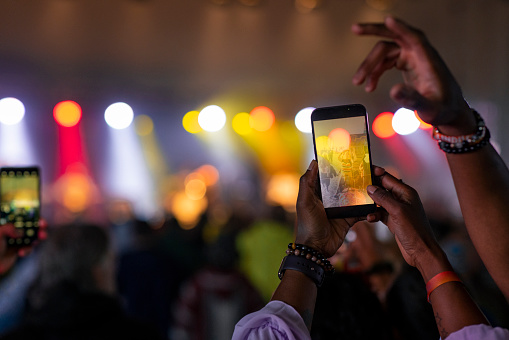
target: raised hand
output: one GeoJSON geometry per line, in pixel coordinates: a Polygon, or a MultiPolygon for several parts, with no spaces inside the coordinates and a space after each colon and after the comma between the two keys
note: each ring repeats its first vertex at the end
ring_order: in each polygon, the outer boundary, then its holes
{"type": "Polygon", "coordinates": [[[377,43],[362,63],[353,78],[353,84],[358,85],[365,84],[365,90],[370,92],[375,90],[382,74],[393,68],[400,70],[403,76],[403,83],[395,84],[390,91],[390,96],[394,101],[407,108],[417,111],[422,120],[428,123],[439,127],[442,133],[453,135],[472,133],[476,126],[474,118],[462,94],[461,89],[443,60],[421,31],[395,18],[389,17],[382,23],[354,24],[351,29],[355,34],[377,36],[385,39],[377,43]]]}
{"type": "MultiPolygon", "coordinates": [[[[410,265],[420,268],[420,261],[427,260],[430,254],[441,254],[442,252],[433,234],[418,194],[413,188],[405,184],[391,175],[381,168],[375,166],[374,171],[375,176],[379,177],[382,187],[372,186],[367,186],[368,193],[374,201],[385,209],[385,213],[382,214],[381,221],[388,226],[389,230],[395,235],[395,239],[406,262],[410,265]]],[[[367,220],[372,220],[369,216],[367,220]]]]}
{"type": "Polygon", "coordinates": [[[297,202],[297,227],[296,242],[306,245],[320,252],[327,257],[334,255],[343,242],[350,227],[361,218],[333,219],[328,219],[325,212],[324,206],[317,193],[318,183],[318,164],[314,159],[305,174],[301,177],[297,202]]]}

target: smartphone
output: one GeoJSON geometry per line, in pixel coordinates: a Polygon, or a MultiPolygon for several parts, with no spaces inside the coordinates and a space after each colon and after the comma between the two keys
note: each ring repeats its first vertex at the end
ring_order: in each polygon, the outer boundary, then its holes
{"type": "Polygon", "coordinates": [[[373,180],[368,123],[367,113],[365,107],[359,104],[318,108],[313,111],[311,117],[314,150],[319,170],[320,194],[328,218],[339,218],[363,216],[376,211],[376,205],[367,193],[366,187],[372,184],[373,180]]]}
{"type": "Polygon", "coordinates": [[[23,231],[23,235],[18,238],[7,238],[7,246],[27,246],[37,239],[40,214],[40,174],[39,167],[33,167],[4,167],[0,168],[0,225],[11,223],[17,228],[23,231]]]}

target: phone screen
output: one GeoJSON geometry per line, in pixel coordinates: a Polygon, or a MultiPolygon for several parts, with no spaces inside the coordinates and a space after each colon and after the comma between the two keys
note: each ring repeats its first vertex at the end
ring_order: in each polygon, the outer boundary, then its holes
{"type": "Polygon", "coordinates": [[[352,105],[318,109],[313,112],[312,120],[315,155],[319,168],[320,189],[322,201],[327,212],[336,216],[358,216],[373,211],[376,205],[366,192],[367,186],[372,184],[371,162],[370,158],[369,137],[367,127],[367,117],[364,107],[359,105],[352,105]],[[356,209],[360,206],[365,209],[356,209]]]}
{"type": "Polygon", "coordinates": [[[40,210],[40,192],[39,194],[40,183],[39,170],[35,167],[29,167],[25,168],[0,168],[0,224],[12,223],[17,228],[23,229],[24,233],[23,237],[14,239],[8,238],[8,245],[27,245],[37,238],[37,232],[40,210]]]}

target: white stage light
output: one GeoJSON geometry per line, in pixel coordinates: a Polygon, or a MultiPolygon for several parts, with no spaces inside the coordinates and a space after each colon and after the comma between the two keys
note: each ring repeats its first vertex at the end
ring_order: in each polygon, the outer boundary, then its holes
{"type": "Polygon", "coordinates": [[[122,102],[118,102],[110,105],[105,111],[104,117],[107,124],[111,127],[115,129],[124,129],[128,127],[133,121],[134,115],[132,108],[127,104],[122,102]]]}
{"type": "Polygon", "coordinates": [[[315,108],[313,107],[308,107],[301,110],[296,114],[295,119],[295,124],[298,130],[304,133],[310,133],[312,132],[311,121],[311,114],[315,108]]]}
{"type": "Polygon", "coordinates": [[[0,123],[8,125],[14,125],[19,123],[23,119],[25,112],[25,108],[23,104],[20,100],[11,97],[7,97],[0,100],[0,123]]]}
{"type": "Polygon", "coordinates": [[[210,105],[201,110],[198,117],[198,122],[200,126],[203,130],[211,132],[215,132],[221,130],[224,126],[226,122],[226,115],[223,109],[216,105],[210,105]]]}
{"type": "Polygon", "coordinates": [[[420,127],[420,122],[415,115],[415,112],[411,110],[403,108],[399,108],[395,113],[392,120],[392,125],[397,134],[404,135],[408,135],[414,133],[420,127]]]}

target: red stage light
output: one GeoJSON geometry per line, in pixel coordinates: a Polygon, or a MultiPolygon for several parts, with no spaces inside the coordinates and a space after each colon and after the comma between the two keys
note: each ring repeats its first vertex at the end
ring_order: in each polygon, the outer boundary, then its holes
{"type": "Polygon", "coordinates": [[[77,124],[80,120],[82,115],[82,111],[80,105],[73,101],[65,101],[58,103],[55,107],[53,111],[54,118],[57,123],[62,126],[67,127],[71,127],[77,124]]]}
{"type": "Polygon", "coordinates": [[[396,132],[394,130],[392,126],[392,121],[394,114],[390,112],[383,112],[378,115],[374,120],[372,125],[373,133],[378,137],[384,139],[394,136],[396,132]]]}

